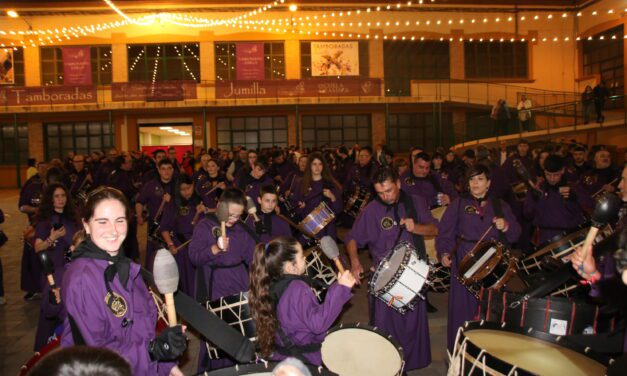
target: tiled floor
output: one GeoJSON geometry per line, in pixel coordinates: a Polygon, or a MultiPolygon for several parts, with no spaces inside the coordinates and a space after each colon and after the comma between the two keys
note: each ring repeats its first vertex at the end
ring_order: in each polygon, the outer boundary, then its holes
{"type": "MultiPolygon", "coordinates": [[[[5,297],[9,303],[0,307],[0,375],[15,375],[23,364],[32,356],[33,341],[39,313],[39,301],[25,302],[22,298],[24,293],[20,289],[20,266],[22,249],[21,240],[21,235],[26,223],[26,217],[17,211],[18,192],[14,190],[0,190],[0,207],[5,213],[5,223],[0,226],[8,235],[9,241],[0,251],[4,272],[5,297]]],[[[439,308],[439,312],[429,315],[431,346],[433,362],[428,368],[410,372],[409,375],[446,375],[445,361],[446,357],[445,347],[446,339],[446,307],[447,297],[443,294],[431,294],[430,299],[432,303],[439,308]]],[[[367,322],[366,288],[362,287],[355,290],[355,295],[340,319],[341,322],[367,322]]],[[[193,336],[188,351],[182,362],[182,369],[186,375],[193,375],[196,368],[196,363],[198,343],[197,337],[193,336]]],[[[365,252],[362,256],[364,264],[368,263],[365,252]]]]}

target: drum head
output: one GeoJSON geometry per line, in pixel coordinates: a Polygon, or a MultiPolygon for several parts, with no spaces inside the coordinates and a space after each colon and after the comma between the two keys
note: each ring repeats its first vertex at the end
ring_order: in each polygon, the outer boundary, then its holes
{"type": "Polygon", "coordinates": [[[584,352],[583,347],[569,341],[563,337],[553,336],[538,331],[482,321],[466,323],[460,330],[454,353],[455,358],[463,357],[467,367],[475,366],[481,373],[485,366],[486,373],[493,374],[507,374],[515,368],[518,375],[582,375],[603,375],[608,363],[607,359],[591,351],[584,352]]]}
{"type": "Polygon", "coordinates": [[[322,343],[321,352],[324,365],[330,370],[342,376],[393,376],[399,374],[403,367],[403,357],[397,346],[387,338],[367,327],[345,327],[328,334],[322,343]]]}
{"type": "MultiPolygon", "coordinates": [[[[269,376],[273,375],[272,371],[280,362],[265,362],[267,363],[249,364],[245,364],[233,366],[199,374],[196,376],[234,376],[238,375],[259,376],[269,376]]],[[[325,376],[337,376],[337,375],[321,367],[317,367],[310,365],[306,365],[312,376],[320,375],[325,376]]]]}
{"type": "Polygon", "coordinates": [[[392,250],[390,254],[384,258],[378,266],[376,272],[374,284],[374,290],[377,291],[381,289],[389,283],[396,274],[404,260],[407,248],[404,244],[400,244],[392,250]]]}

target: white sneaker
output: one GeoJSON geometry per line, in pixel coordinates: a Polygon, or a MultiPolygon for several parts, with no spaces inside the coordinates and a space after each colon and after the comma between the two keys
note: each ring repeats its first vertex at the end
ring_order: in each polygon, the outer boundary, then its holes
{"type": "Polygon", "coordinates": [[[4,305],[6,304],[6,300],[4,296],[3,296],[1,297],[0,298],[0,305],[4,305]]]}

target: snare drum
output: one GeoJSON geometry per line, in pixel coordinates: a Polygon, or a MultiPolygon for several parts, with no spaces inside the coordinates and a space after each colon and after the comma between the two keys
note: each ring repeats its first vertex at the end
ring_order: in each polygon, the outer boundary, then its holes
{"type": "MultiPolygon", "coordinates": [[[[562,261],[573,252],[577,247],[582,246],[590,227],[585,227],[568,234],[564,234],[556,236],[549,241],[537,247],[531,255],[518,262],[518,268],[525,271],[528,275],[534,273],[542,269],[542,261],[547,257],[552,257],[562,261]]],[[[612,234],[612,228],[608,225],[599,232],[593,244],[595,244],[599,242],[612,234]]]]}
{"type": "Polygon", "coordinates": [[[392,376],[401,375],[405,365],[402,349],[392,337],[381,332],[377,328],[362,324],[342,324],[330,329],[322,343],[321,348],[322,361],[327,368],[341,376],[392,376]]]}
{"type": "Polygon", "coordinates": [[[511,255],[509,249],[500,243],[490,241],[481,243],[465,256],[459,265],[456,278],[457,277],[461,284],[468,288],[478,298],[481,288],[498,290],[504,287],[508,282],[517,272],[516,263],[517,259],[511,255]]]}
{"type": "Polygon", "coordinates": [[[423,299],[427,288],[430,269],[428,262],[419,259],[414,246],[407,242],[400,242],[378,265],[369,284],[369,291],[372,295],[381,300],[402,314],[409,310],[413,309],[419,297],[423,299]]]}
{"type": "MultiPolygon", "coordinates": [[[[306,270],[308,276],[319,281],[328,286],[337,280],[337,274],[329,263],[329,261],[316,246],[305,250],[306,270]]],[[[322,301],[324,291],[315,291],[318,299],[322,301]]]]}
{"type": "MultiPolygon", "coordinates": [[[[248,297],[248,292],[241,292],[238,294],[222,297],[216,300],[206,302],[206,308],[211,311],[224,321],[230,325],[254,342],[256,339],[256,328],[250,312],[248,297]]],[[[206,343],[209,359],[222,359],[229,358],[223,351],[218,349],[208,342],[206,343]]]]}
{"type": "Polygon", "coordinates": [[[308,233],[314,235],[318,234],[323,228],[333,221],[335,217],[335,213],[328,206],[324,201],[321,201],[319,205],[298,224],[308,233]]]}
{"type": "Polygon", "coordinates": [[[603,375],[611,360],[573,343],[560,336],[553,336],[540,331],[481,321],[482,322],[467,322],[465,326],[459,328],[448,372],[448,376],[459,375],[516,375],[520,376],[535,375],[559,375],[578,376],[603,375]]]}
{"type": "MultiPolygon", "coordinates": [[[[273,370],[280,362],[261,362],[256,364],[245,364],[224,368],[209,372],[205,372],[197,375],[198,376],[236,376],[240,375],[265,376],[270,376],[274,375],[273,370]]],[[[327,370],[322,367],[316,367],[312,365],[305,365],[308,369],[312,376],[318,375],[325,376],[337,376],[336,374],[327,370]]]]}
{"type": "Polygon", "coordinates": [[[370,200],[371,195],[370,191],[364,188],[357,186],[355,191],[347,200],[344,208],[344,212],[350,216],[356,218],[363,208],[367,205],[370,200]]]}

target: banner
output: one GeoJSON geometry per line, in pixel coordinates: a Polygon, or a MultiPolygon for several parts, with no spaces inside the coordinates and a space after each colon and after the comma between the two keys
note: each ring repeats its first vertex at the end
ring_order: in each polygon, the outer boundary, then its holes
{"type": "Polygon", "coordinates": [[[359,76],[359,46],[358,42],[311,42],[311,66],[312,76],[316,77],[323,76],[359,76]]]}
{"type": "Polygon", "coordinates": [[[31,105],[46,105],[97,103],[97,92],[95,87],[91,86],[48,86],[46,87],[29,87],[7,88],[0,88],[0,106],[31,105]]]}
{"type": "Polygon", "coordinates": [[[216,81],[216,99],[273,98],[306,97],[344,97],[351,96],[355,97],[376,96],[381,96],[382,86],[381,79],[367,79],[351,78],[341,79],[322,78],[318,79],[296,80],[272,80],[250,81],[216,81]]]}
{"type": "Polygon", "coordinates": [[[264,43],[236,43],[236,80],[263,80],[265,77],[264,52],[264,43]]]}
{"type": "Polygon", "coordinates": [[[0,85],[4,84],[9,85],[15,84],[14,70],[13,59],[13,48],[8,48],[6,49],[0,49],[0,85]]]}
{"type": "Polygon", "coordinates": [[[197,94],[196,89],[197,83],[194,81],[160,81],[155,83],[147,82],[136,82],[112,83],[111,87],[112,91],[112,101],[116,102],[131,101],[178,101],[188,99],[197,99],[197,94]]]}
{"type": "Polygon", "coordinates": [[[91,62],[90,47],[62,47],[62,52],[64,71],[64,85],[92,85],[92,73],[91,62]]]}

